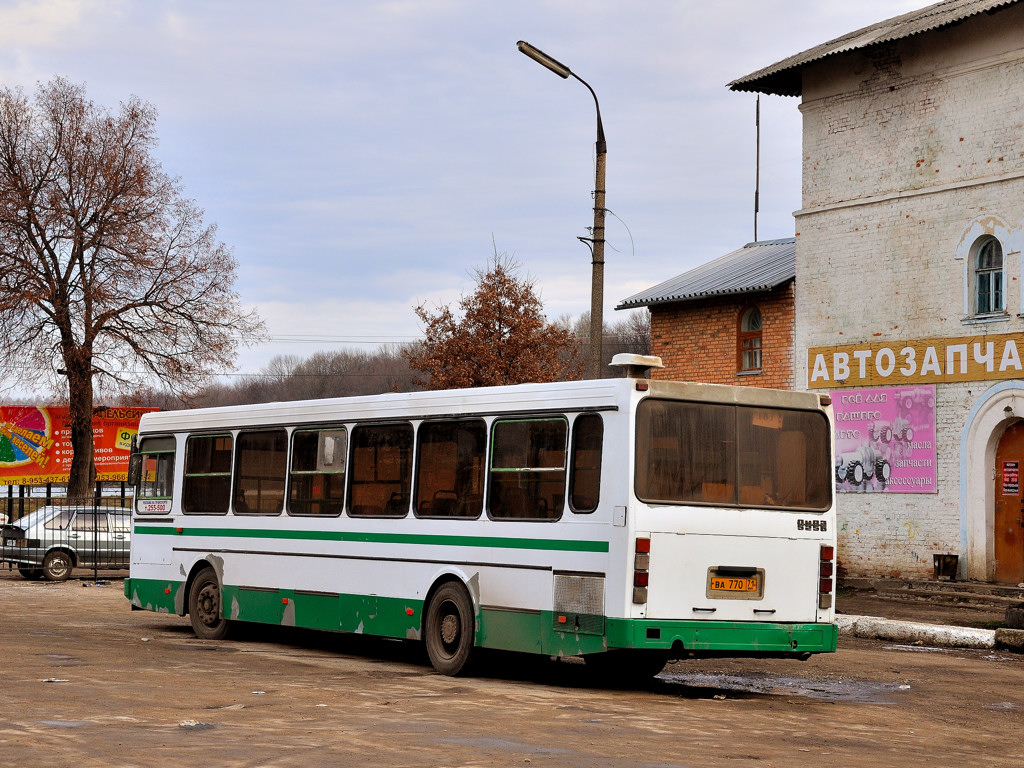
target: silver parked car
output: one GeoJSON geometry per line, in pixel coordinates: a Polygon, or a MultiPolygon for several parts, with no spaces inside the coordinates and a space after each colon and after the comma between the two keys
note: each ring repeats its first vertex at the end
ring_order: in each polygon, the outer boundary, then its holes
{"type": "Polygon", "coordinates": [[[51,581],[62,581],[68,578],[75,567],[114,569],[129,568],[131,514],[129,509],[76,506],[46,506],[10,524],[0,526],[0,561],[15,565],[26,579],[46,578],[51,581]]]}

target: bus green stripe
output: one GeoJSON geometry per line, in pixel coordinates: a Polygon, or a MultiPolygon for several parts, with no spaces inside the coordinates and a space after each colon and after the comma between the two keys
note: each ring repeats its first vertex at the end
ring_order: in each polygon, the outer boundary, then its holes
{"type": "Polygon", "coordinates": [[[316,531],[215,528],[182,528],[148,525],[135,525],[134,534],[214,537],[223,538],[259,538],[285,540],[336,541],[368,543],[435,545],[511,549],[582,552],[609,552],[608,541],[577,540],[567,540],[427,534],[378,533],[343,531],[316,531]]]}

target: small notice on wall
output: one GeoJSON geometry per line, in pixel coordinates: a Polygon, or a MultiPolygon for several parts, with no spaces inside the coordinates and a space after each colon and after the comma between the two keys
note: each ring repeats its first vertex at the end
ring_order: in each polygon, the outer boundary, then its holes
{"type": "Polygon", "coordinates": [[[1016,460],[1002,462],[1002,495],[1007,496],[1020,496],[1020,462],[1016,460]]]}

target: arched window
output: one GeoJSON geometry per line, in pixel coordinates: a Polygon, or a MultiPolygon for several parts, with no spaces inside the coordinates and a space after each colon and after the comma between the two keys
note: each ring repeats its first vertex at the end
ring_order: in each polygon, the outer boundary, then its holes
{"type": "Polygon", "coordinates": [[[741,313],[737,338],[738,370],[742,372],[753,372],[760,371],[762,366],[761,354],[762,346],[762,316],[760,311],[756,306],[748,308],[741,313]]]}
{"type": "Polygon", "coordinates": [[[1005,298],[1002,244],[994,237],[989,236],[979,240],[975,247],[974,264],[974,310],[977,315],[991,314],[1005,311],[1005,298]]]}

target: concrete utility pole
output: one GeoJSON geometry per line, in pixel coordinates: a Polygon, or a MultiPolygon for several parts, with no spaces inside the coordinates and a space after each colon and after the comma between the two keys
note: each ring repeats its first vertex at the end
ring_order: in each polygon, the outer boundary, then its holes
{"type": "Polygon", "coordinates": [[[518,41],[517,46],[521,52],[544,66],[564,79],[571,76],[587,87],[594,99],[597,117],[596,162],[594,200],[594,223],[590,238],[579,237],[582,242],[589,243],[592,254],[592,276],[589,349],[587,358],[586,375],[588,379],[602,379],[603,333],[603,303],[605,227],[605,178],[607,149],[598,99],[592,87],[567,67],[525,41],[518,41]]]}

